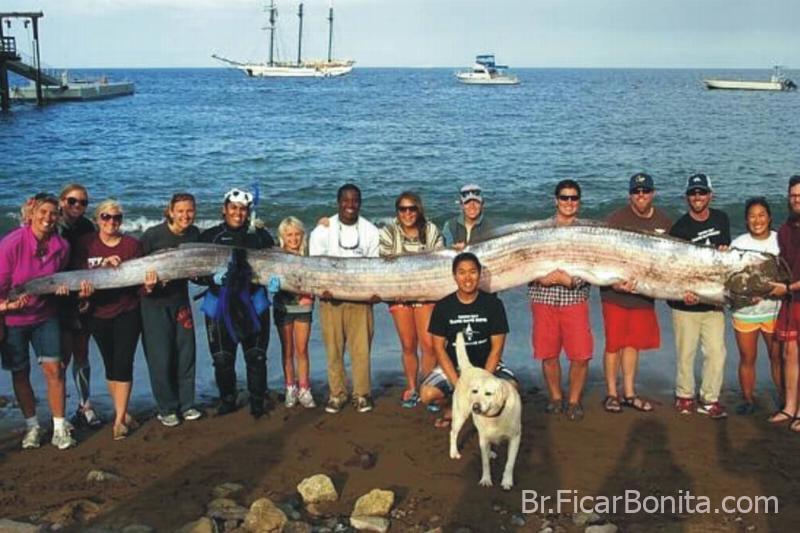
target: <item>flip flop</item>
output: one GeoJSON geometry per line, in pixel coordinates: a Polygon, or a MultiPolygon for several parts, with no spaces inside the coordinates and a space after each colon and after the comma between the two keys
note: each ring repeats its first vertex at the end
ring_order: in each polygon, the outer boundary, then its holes
{"type": "Polygon", "coordinates": [[[800,418],[795,417],[788,427],[790,431],[797,433],[800,433],[800,418]]]}
{"type": "Polygon", "coordinates": [[[770,424],[780,424],[788,422],[792,422],[795,418],[794,416],[783,410],[778,410],[771,415],[767,420],[770,424]],[[782,417],[778,419],[775,417],[782,417]]]}
{"type": "Polygon", "coordinates": [[[584,417],[584,411],[582,405],[579,403],[569,403],[565,412],[566,413],[566,417],[569,421],[573,421],[577,422],[582,420],[584,417]]]}
{"type": "Polygon", "coordinates": [[[441,406],[436,403],[431,403],[427,404],[426,409],[429,413],[439,413],[441,410],[441,406]]]}

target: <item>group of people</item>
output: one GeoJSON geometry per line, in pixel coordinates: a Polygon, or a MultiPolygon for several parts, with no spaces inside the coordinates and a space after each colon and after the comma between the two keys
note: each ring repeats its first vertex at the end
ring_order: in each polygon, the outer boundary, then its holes
{"type": "MultiPolygon", "coordinates": [[[[166,206],[163,222],[146,230],[139,240],[121,231],[125,210],[117,200],[103,200],[94,209],[93,221],[86,216],[90,198],[84,185],[71,184],[57,197],[42,193],[27,200],[21,211],[22,225],[0,239],[0,350],[26,423],[22,448],[38,448],[44,434],[37,417],[29,370],[31,345],[44,373],[53,421],[52,444],[62,450],[74,446],[73,425],[95,428],[103,424],[90,399],[89,337],[94,338],[102,358],[114,410],[112,437],[121,441],[139,424],[127,411],[133,382],[134,353],[141,336],[159,421],[168,428],[204,416],[195,404],[195,324],[186,280],[161,282],[157,271],[147,271],[140,287],[96,290],[87,280],[72,295],[66,285],[58,288],[55,297],[26,295],[10,298],[10,290],[33,278],[68,270],[116,267],[129,260],[190,242],[217,243],[244,249],[264,249],[278,246],[288,253],[345,257],[389,257],[450,247],[459,251],[451,267],[458,291],[438,302],[395,302],[388,304],[400,342],[406,385],[399,402],[409,409],[423,402],[431,412],[442,412],[435,425],[449,426],[448,400],[459,377],[454,338],[462,330],[471,362],[517,384],[515,376],[501,361],[508,324],[502,300],[480,289],[481,259],[463,248],[491,231],[481,187],[473,184],[460,188],[461,212],[439,228],[426,217],[422,200],[415,192],[402,192],[395,202],[396,219],[379,229],[360,214],[361,190],[349,183],[337,190],[338,213],[320,221],[308,235],[301,220],[287,216],[277,227],[277,239],[252,219],[256,199],[250,191],[234,188],[223,196],[220,223],[201,232],[195,225],[196,201],[190,193],[175,193],[166,206]],[[71,421],[65,420],[65,371],[71,362],[79,406],[71,421]]],[[[671,235],[697,244],[758,250],[781,255],[796,274],[788,285],[775,284],[772,296],[732,313],[741,358],[739,372],[743,401],[736,411],[750,415],[754,410],[755,363],[759,336],[766,342],[781,405],[770,422],[787,422],[798,432],[798,332],[800,328],[800,302],[789,297],[800,290],[800,175],[789,180],[790,219],[775,233],[769,205],[764,198],[753,198],[744,206],[748,232],[731,242],[728,216],[710,206],[713,196],[710,178],[701,173],[689,177],[686,189],[687,213],[674,223],[654,204],[655,186],[652,176],[639,172],[629,179],[629,203],[607,217],[610,226],[671,235]]],[[[309,376],[309,344],[314,296],[281,291],[276,278],[266,286],[254,284],[246,261],[235,254],[226,270],[191,281],[205,287],[201,308],[219,396],[218,416],[238,410],[235,357],[240,344],[244,355],[250,414],[259,419],[268,408],[266,356],[272,316],[281,344],[286,406],[316,407],[309,376]]],[[[545,411],[577,422],[584,417],[581,399],[594,346],[589,314],[590,284],[558,269],[529,284],[533,356],[541,362],[549,399],[545,411]],[[564,395],[559,357],[563,350],[570,361],[568,387],[564,395]]],[[[639,352],[660,347],[660,335],[653,299],[636,293],[635,278],[601,289],[605,336],[604,363],[607,393],[602,407],[612,414],[629,407],[647,413],[654,405],[635,391],[639,352]]],[[[728,415],[719,400],[725,360],[725,319],[721,308],[700,304],[697,295],[687,292],[682,302],[671,302],[677,354],[676,409],[683,414],[695,412],[717,419],[728,415]],[[699,396],[695,385],[694,362],[699,344],[704,358],[699,396]]],[[[372,411],[370,352],[373,334],[373,302],[339,301],[326,292],[319,299],[319,320],[326,356],[329,393],[323,409],[336,414],[350,401],[357,412],[372,411]],[[351,355],[352,393],[348,392],[344,353],[351,355]]],[[[556,184],[554,224],[561,226],[579,222],[581,186],[569,178],[556,184]]]]}

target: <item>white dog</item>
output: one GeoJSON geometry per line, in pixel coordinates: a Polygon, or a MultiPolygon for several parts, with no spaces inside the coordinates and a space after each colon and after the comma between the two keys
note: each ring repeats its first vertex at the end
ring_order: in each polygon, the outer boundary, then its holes
{"type": "Polygon", "coordinates": [[[460,371],[460,375],[453,394],[452,411],[452,422],[450,436],[450,458],[460,460],[457,441],[460,430],[470,414],[478,432],[482,463],[482,476],[479,482],[480,486],[492,486],[490,467],[490,458],[496,458],[495,453],[491,449],[491,444],[500,444],[503,440],[508,440],[508,455],[501,483],[503,490],[510,490],[513,485],[513,471],[521,440],[521,399],[518,391],[510,382],[496,377],[490,372],[472,365],[467,354],[463,334],[459,332],[456,341],[456,350],[460,371]]]}

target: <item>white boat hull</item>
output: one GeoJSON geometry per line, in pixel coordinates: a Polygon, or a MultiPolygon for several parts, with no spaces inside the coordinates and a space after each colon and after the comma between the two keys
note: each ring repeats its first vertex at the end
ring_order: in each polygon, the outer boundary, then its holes
{"type": "Polygon", "coordinates": [[[722,80],[708,79],[702,81],[708,89],[744,90],[778,91],[791,90],[785,83],[777,81],[754,81],[732,80],[722,80]]]}
{"type": "MultiPolygon", "coordinates": [[[[48,101],[82,101],[99,100],[131,95],[136,91],[133,82],[98,82],[71,81],[64,87],[42,86],[42,92],[43,98],[48,101]]],[[[9,95],[13,100],[29,102],[33,102],[37,100],[35,83],[25,86],[13,88],[9,95]]]]}
{"type": "Polygon", "coordinates": [[[271,66],[260,64],[246,64],[236,67],[251,77],[277,77],[281,78],[296,77],[337,77],[349,74],[353,68],[352,64],[309,66],[271,66]]]}
{"type": "Polygon", "coordinates": [[[464,84],[475,85],[515,85],[519,84],[519,79],[514,76],[501,75],[492,77],[484,75],[478,76],[473,75],[473,73],[459,73],[457,76],[458,81],[464,84]]]}

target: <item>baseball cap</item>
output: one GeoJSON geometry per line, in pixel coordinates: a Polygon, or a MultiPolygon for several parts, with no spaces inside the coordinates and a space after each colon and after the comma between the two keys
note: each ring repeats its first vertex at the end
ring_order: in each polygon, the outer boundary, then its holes
{"type": "Polygon", "coordinates": [[[253,202],[253,195],[246,191],[237,188],[233,188],[226,193],[224,197],[224,203],[234,203],[243,205],[249,208],[253,202]]]}
{"type": "Polygon", "coordinates": [[[462,204],[463,204],[471,200],[477,200],[479,203],[483,203],[482,190],[480,186],[476,184],[468,184],[461,187],[460,192],[460,200],[462,204]]]}
{"type": "Polygon", "coordinates": [[[646,173],[641,172],[635,174],[630,178],[629,183],[629,193],[633,193],[636,189],[646,189],[651,191],[655,189],[653,179],[650,175],[646,173]]]}
{"type": "Polygon", "coordinates": [[[700,173],[692,175],[688,178],[686,188],[687,193],[692,190],[702,190],[708,192],[712,192],[712,187],[710,178],[707,175],[700,173]]]}

